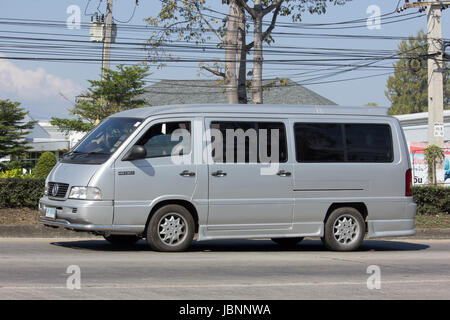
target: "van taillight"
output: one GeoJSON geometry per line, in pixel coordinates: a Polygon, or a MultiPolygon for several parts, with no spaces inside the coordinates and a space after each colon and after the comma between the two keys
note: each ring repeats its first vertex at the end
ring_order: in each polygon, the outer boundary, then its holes
{"type": "Polygon", "coordinates": [[[413,196],[412,191],[412,171],[413,170],[409,169],[406,171],[405,178],[405,196],[413,196]]]}

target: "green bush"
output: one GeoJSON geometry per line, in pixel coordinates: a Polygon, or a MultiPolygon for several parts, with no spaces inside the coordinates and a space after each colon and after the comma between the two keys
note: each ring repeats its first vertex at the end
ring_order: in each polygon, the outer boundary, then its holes
{"type": "Polygon", "coordinates": [[[0,171],[4,171],[2,172],[18,169],[22,169],[24,166],[24,162],[21,160],[13,160],[11,161],[6,161],[0,162],[0,171]]]}
{"type": "Polygon", "coordinates": [[[36,178],[41,178],[45,179],[48,175],[56,163],[56,159],[55,155],[51,152],[44,152],[40,157],[36,165],[36,166],[32,171],[33,177],[36,178]]]}
{"type": "Polygon", "coordinates": [[[23,173],[21,168],[16,168],[18,169],[13,169],[5,171],[0,171],[0,178],[16,178],[14,177],[21,178],[32,178],[34,177],[30,174],[26,173],[25,174],[23,173]]]}
{"type": "Polygon", "coordinates": [[[413,196],[414,200],[418,206],[418,214],[429,214],[450,213],[450,188],[446,187],[438,186],[414,186],[413,189],[413,196]]]}
{"type": "Polygon", "coordinates": [[[13,169],[5,171],[0,171],[0,178],[6,178],[21,177],[22,175],[22,169],[18,168],[19,169],[13,169]]]}
{"type": "Polygon", "coordinates": [[[45,179],[27,178],[20,178],[17,177],[13,178],[0,178],[0,208],[8,208],[27,207],[35,209],[37,208],[39,198],[43,196],[44,187],[45,183],[45,179]]]}

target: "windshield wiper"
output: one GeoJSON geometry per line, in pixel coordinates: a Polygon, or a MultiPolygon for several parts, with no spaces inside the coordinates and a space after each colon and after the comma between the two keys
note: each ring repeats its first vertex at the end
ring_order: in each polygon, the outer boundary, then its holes
{"type": "Polygon", "coordinates": [[[75,150],[70,152],[69,152],[63,155],[65,156],[69,156],[73,154],[78,154],[95,155],[108,155],[109,157],[110,153],[100,152],[86,152],[75,150]]]}
{"type": "Polygon", "coordinates": [[[91,155],[110,155],[110,153],[102,152],[86,152],[86,154],[91,155]]]}
{"type": "Polygon", "coordinates": [[[66,153],[63,154],[63,156],[68,156],[72,154],[80,154],[87,153],[85,152],[74,150],[75,151],[70,151],[66,153]]]}

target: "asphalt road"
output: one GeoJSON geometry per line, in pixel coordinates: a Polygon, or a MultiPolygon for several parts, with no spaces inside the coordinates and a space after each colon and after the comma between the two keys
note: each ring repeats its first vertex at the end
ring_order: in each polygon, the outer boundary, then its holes
{"type": "Polygon", "coordinates": [[[160,253],[152,251],[142,242],[128,248],[116,248],[104,241],[97,240],[49,239],[12,239],[2,238],[0,242],[0,299],[315,299],[450,299],[450,240],[366,240],[360,251],[345,253],[330,252],[325,250],[320,241],[306,240],[295,248],[283,249],[268,240],[222,241],[195,243],[187,253],[160,253]],[[71,287],[80,285],[80,289],[68,289],[67,282],[71,287]],[[76,273],[67,273],[68,267],[74,265],[70,271],[76,273]],[[80,282],[76,281],[79,270],[80,282]],[[377,289],[377,278],[381,287],[377,289]]]}

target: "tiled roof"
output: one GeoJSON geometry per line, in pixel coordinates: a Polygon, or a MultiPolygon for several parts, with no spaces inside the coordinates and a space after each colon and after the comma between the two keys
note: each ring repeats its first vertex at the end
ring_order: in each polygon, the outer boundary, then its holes
{"type": "MultiPolygon", "coordinates": [[[[143,99],[147,101],[151,106],[183,104],[199,104],[222,103],[227,103],[227,100],[223,85],[217,85],[216,80],[164,80],[147,87],[143,95],[143,99]]],[[[277,80],[264,80],[262,85],[275,84],[263,92],[263,99],[265,104],[285,104],[308,105],[337,105],[334,102],[300,85],[293,81],[289,80],[283,85],[277,80]]],[[[249,92],[248,97],[251,101],[251,93],[249,92]]]]}

